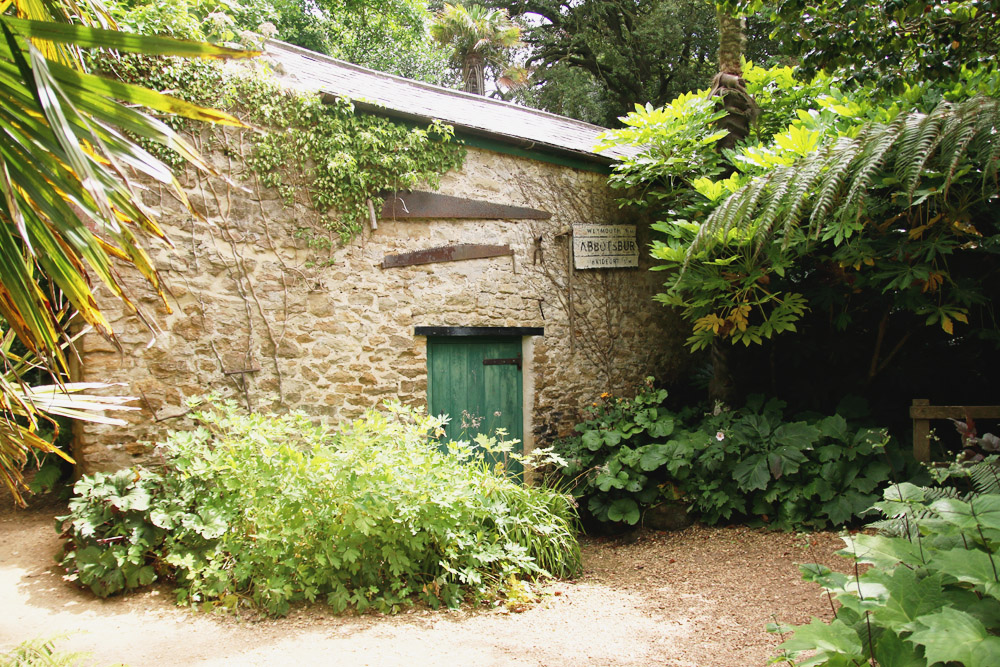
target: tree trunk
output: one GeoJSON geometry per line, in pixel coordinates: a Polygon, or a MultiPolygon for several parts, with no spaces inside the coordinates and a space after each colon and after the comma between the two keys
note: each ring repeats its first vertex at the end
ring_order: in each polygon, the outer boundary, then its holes
{"type": "Polygon", "coordinates": [[[710,347],[712,367],[712,377],[709,383],[708,392],[710,401],[732,405],[735,391],[734,380],[728,364],[728,343],[716,338],[710,347]]]}
{"type": "MultiPolygon", "coordinates": [[[[712,79],[710,95],[719,98],[718,104],[726,111],[726,115],[716,122],[716,128],[726,130],[730,133],[716,144],[718,150],[733,149],[738,142],[749,136],[751,124],[758,114],[758,107],[747,91],[743,80],[741,59],[746,42],[743,18],[730,15],[717,8],[717,17],[719,33],[719,73],[712,79]]],[[[712,376],[709,386],[709,396],[711,400],[731,404],[735,395],[735,381],[728,363],[728,344],[717,338],[711,346],[712,376]]]]}
{"type": "Polygon", "coordinates": [[[734,17],[717,8],[717,16],[720,46],[719,51],[719,73],[726,73],[734,75],[738,78],[742,76],[742,70],[741,59],[746,43],[744,28],[745,22],[742,17],[734,17]]]}
{"type": "Polygon", "coordinates": [[[720,104],[728,114],[716,123],[717,128],[726,130],[730,133],[716,144],[720,150],[734,148],[737,143],[749,136],[751,123],[756,119],[759,110],[755,102],[746,89],[742,74],[741,58],[746,40],[744,30],[744,18],[732,16],[721,10],[717,10],[720,46],[719,51],[719,73],[712,79],[710,95],[720,98],[720,104]]]}
{"type": "Polygon", "coordinates": [[[466,92],[472,93],[478,95],[485,95],[485,61],[475,53],[466,58],[463,64],[463,87],[466,92]]]}

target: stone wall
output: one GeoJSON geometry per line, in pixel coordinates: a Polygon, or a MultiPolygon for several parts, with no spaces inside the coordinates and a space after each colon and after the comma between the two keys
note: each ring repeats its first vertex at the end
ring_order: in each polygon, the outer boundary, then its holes
{"type": "MultiPolygon", "coordinates": [[[[170,292],[168,314],[143,284],[131,283],[147,323],[124,311],[117,301],[107,300],[107,312],[120,338],[120,349],[92,334],[82,341],[79,380],[125,382],[117,391],[140,397],[141,411],[128,414],[128,428],[78,424],[75,450],[86,471],[124,467],[144,458],[163,430],[183,426],[184,398],[217,389],[260,411],[296,408],[333,420],[352,417],[387,397],[422,406],[426,400],[426,338],[413,335],[415,326],[544,327],[544,336],[533,339],[531,368],[534,440],[545,441],[568,430],[579,416],[579,409],[604,391],[623,391],[648,374],[664,377],[677,370],[683,336],[666,309],[650,300],[658,287],[656,276],[641,268],[577,271],[569,265],[570,224],[621,222],[603,175],[472,148],[462,171],[444,176],[440,193],[551,211],[550,220],[382,220],[346,245],[325,246],[323,219],[306,201],[286,202],[274,190],[260,187],[233,155],[241,155],[243,139],[239,132],[215,130],[211,143],[199,138],[220,171],[230,173],[232,182],[188,172],[181,179],[200,220],[169,195],[153,190],[147,196],[175,247],[156,247],[153,254],[170,292]],[[382,269],[383,255],[457,243],[511,244],[514,256],[382,269]]],[[[648,243],[640,223],[640,247],[648,243]]]]}

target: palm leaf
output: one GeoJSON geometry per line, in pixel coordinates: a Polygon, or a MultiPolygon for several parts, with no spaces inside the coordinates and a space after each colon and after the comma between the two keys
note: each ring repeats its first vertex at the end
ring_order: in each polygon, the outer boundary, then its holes
{"type": "Polygon", "coordinates": [[[126,409],[127,397],[105,398],[91,394],[93,387],[64,383],[67,367],[64,299],[79,316],[108,338],[114,335],[93,294],[95,280],[130,307],[111,256],[135,269],[158,292],[162,289],[158,273],[143,245],[143,237],[163,238],[163,233],[129,178],[135,172],[166,185],[183,201],[187,200],[171,170],[128,137],[137,136],[168,146],[199,170],[212,171],[209,164],[167,125],[136,107],[206,122],[240,125],[234,117],[133,85],[88,74],[82,60],[83,49],[100,48],[126,52],[208,58],[246,58],[256,53],[191,42],[118,32],[104,7],[90,0],[13,0],[0,7],[0,298],[0,316],[5,333],[0,351],[5,365],[0,380],[0,477],[20,500],[20,468],[33,450],[54,451],[37,433],[41,420],[52,420],[48,415],[122,423],[104,412],[126,409]],[[30,368],[44,368],[57,381],[53,386],[29,387],[20,378],[30,368]],[[15,356],[9,347],[14,336],[23,343],[28,353],[15,356]]]}

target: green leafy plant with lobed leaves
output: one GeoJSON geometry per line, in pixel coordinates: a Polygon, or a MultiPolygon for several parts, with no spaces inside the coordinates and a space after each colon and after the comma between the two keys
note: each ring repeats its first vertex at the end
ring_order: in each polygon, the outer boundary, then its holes
{"type": "Polygon", "coordinates": [[[579,435],[559,442],[556,449],[567,462],[561,472],[574,480],[574,493],[585,500],[588,511],[599,521],[637,524],[645,509],[662,502],[683,500],[709,524],[738,519],[764,523],[780,529],[817,528],[847,524],[863,514],[878,497],[877,490],[889,480],[892,469],[885,450],[891,440],[883,430],[851,427],[844,416],[808,417],[792,421],[784,419],[784,403],[753,396],[741,411],[720,410],[700,416],[693,410],[673,414],[662,406],[667,391],[654,389],[650,378],[634,399],[607,397],[590,409],[593,416],[575,427],[579,435]]]}
{"type": "Polygon", "coordinates": [[[521,486],[470,459],[466,446],[461,454],[441,451],[433,437],[441,422],[393,404],[331,432],[298,413],[281,416],[240,413],[231,402],[215,402],[192,416],[202,424],[196,430],[175,432],[160,448],[166,460],[163,471],[133,470],[81,479],[68,516],[61,518],[67,541],[62,563],[70,576],[102,597],[163,578],[177,582],[179,601],[211,608],[255,607],[273,615],[284,615],[293,602],[323,599],[338,612],[350,608],[394,612],[420,598],[433,606],[458,604],[522,590],[521,580],[574,574],[580,563],[573,499],[550,489],[521,486]]]}
{"type": "Polygon", "coordinates": [[[819,583],[838,604],[833,622],[826,623],[814,618],[810,624],[801,626],[769,625],[769,631],[794,634],[780,645],[785,653],[770,662],[783,664],[822,667],[849,665],[898,665],[910,667],[930,667],[934,665],[961,665],[965,667],[985,667],[1000,664],[1000,494],[983,494],[966,501],[955,498],[928,499],[925,490],[909,483],[891,486],[876,506],[885,516],[906,522],[909,529],[903,537],[860,534],[845,538],[847,548],[839,552],[870,568],[851,577],[819,565],[801,565],[804,580],[819,583]]]}

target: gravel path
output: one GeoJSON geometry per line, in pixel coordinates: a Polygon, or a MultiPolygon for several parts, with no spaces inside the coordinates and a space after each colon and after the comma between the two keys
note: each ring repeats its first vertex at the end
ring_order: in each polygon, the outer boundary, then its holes
{"type": "Polygon", "coordinates": [[[764,632],[764,624],[774,619],[802,623],[814,615],[827,619],[831,609],[817,587],[801,582],[795,563],[820,562],[845,570],[848,560],[831,555],[843,542],[830,533],[797,536],[749,529],[694,527],[674,533],[639,532],[626,539],[590,539],[584,545],[585,572],[579,580],[550,584],[539,603],[520,613],[497,609],[436,611],[420,608],[394,616],[335,616],[319,605],[295,610],[288,618],[257,622],[197,613],[175,606],[168,588],[152,589],[103,601],[62,581],[51,559],[58,546],[52,519],[61,509],[51,505],[25,510],[0,507],[0,651],[29,638],[68,634],[59,648],[89,653],[92,665],[127,664],[132,666],[209,665],[407,665],[617,666],[722,667],[764,665],[780,639],[764,632]]]}

